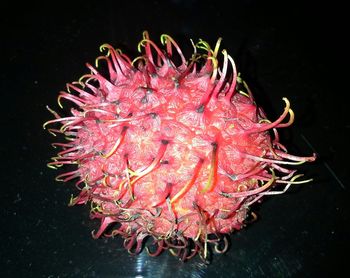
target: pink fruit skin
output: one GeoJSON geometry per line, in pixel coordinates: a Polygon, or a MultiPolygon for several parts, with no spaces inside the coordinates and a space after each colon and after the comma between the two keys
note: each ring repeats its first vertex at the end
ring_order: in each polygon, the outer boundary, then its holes
{"type": "Polygon", "coordinates": [[[63,117],[48,107],[56,118],[45,123],[44,127],[50,126],[49,131],[55,135],[63,135],[69,141],[53,145],[62,149],[47,166],[53,168],[73,164],[78,166],[76,170],[59,175],[56,179],[66,182],[75,179],[81,194],[71,199],[70,205],[91,203],[91,218],[98,218],[102,222],[99,230],[93,233],[93,237],[122,235],[125,239],[124,246],[132,253],[139,253],[147,236],[153,238],[153,252],[147,249],[151,255],[157,255],[166,248],[185,261],[198,253],[203,259],[207,259],[209,242],[219,254],[227,249],[226,235],[243,227],[251,205],[265,196],[283,193],[293,184],[304,183],[311,180],[297,180],[301,176],[286,166],[315,160],[315,155],[308,157],[299,157],[288,154],[286,149],[279,141],[277,129],[287,127],[293,123],[294,115],[287,98],[283,98],[286,107],[279,118],[272,122],[267,119],[262,109],[258,107],[248,86],[237,73],[233,59],[224,49],[220,58],[219,54],[220,38],[213,50],[205,41],[200,40],[194,47],[194,53],[189,61],[185,59],[177,43],[168,35],[162,35],[161,40],[166,50],[161,50],[145,32],[138,48],[144,52],[132,62],[126,55],[106,44],[101,46],[101,51],[107,50],[107,55],[96,58],[96,66],[105,61],[109,75],[105,77],[89,64],[90,73],[85,75],[78,81],[67,85],[67,92],[60,92],[58,100],[61,107],[63,99],[73,103],[70,116],[63,117]],[[182,63],[176,66],[172,60],[176,54],[182,63]],[[278,185],[283,186],[283,190],[273,190],[278,185]],[[60,124],[59,130],[51,127],[60,124]]]}

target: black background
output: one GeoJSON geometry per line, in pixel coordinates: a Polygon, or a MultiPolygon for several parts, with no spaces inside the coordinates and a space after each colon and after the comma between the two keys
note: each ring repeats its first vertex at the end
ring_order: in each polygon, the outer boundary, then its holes
{"type": "Polygon", "coordinates": [[[1,277],[328,277],[347,270],[346,259],[349,248],[349,191],[347,134],[349,134],[347,72],[346,46],[343,40],[346,36],[344,9],[331,2],[314,4],[292,1],[205,1],[190,0],[154,1],[87,1],[77,4],[49,1],[45,4],[19,3],[2,4],[1,19],[1,146],[1,218],[1,277]],[[123,49],[131,56],[136,55],[136,46],[144,30],[148,30],[153,40],[158,41],[162,33],[168,33],[184,47],[185,56],[190,57],[191,46],[189,40],[202,38],[213,44],[219,36],[223,37],[223,45],[235,59],[242,75],[251,86],[259,104],[263,106],[272,120],[283,110],[282,97],[288,97],[296,114],[294,127],[282,133],[283,141],[293,154],[308,155],[316,151],[319,156],[318,162],[301,167],[307,176],[316,179],[311,184],[296,186],[286,194],[267,199],[262,205],[256,208],[259,218],[256,223],[231,236],[231,247],[226,254],[214,256],[212,264],[206,267],[198,258],[183,264],[166,252],[156,258],[149,258],[144,252],[135,258],[122,249],[122,240],[93,240],[89,233],[98,225],[88,219],[89,208],[81,206],[72,208],[67,207],[73,185],[54,182],[56,172],[47,168],[46,164],[54,153],[50,146],[53,138],[42,129],[42,123],[52,117],[45,108],[46,104],[55,107],[57,93],[64,88],[66,82],[74,81],[86,72],[85,62],[93,63],[101,44],[107,42],[123,49]]]}

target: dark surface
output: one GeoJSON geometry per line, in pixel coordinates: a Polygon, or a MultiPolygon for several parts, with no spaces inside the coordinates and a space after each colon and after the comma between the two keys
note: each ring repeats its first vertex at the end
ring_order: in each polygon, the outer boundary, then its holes
{"type": "Polygon", "coordinates": [[[348,269],[345,263],[349,247],[349,165],[347,159],[350,153],[346,141],[349,128],[347,101],[342,93],[348,94],[340,68],[345,62],[342,38],[343,23],[342,9],[329,3],[323,6],[319,4],[308,8],[294,1],[267,5],[259,1],[233,1],[232,9],[223,2],[188,1],[174,0],[170,1],[102,1],[98,4],[83,3],[78,7],[66,4],[55,4],[3,7],[1,22],[2,31],[1,40],[1,168],[1,277],[329,277],[348,269]],[[296,113],[295,126],[283,134],[283,140],[292,153],[308,155],[315,151],[319,154],[318,162],[301,167],[308,177],[315,177],[314,183],[294,187],[289,193],[270,198],[257,209],[259,220],[248,228],[231,236],[231,247],[225,255],[215,255],[211,265],[206,266],[197,258],[183,264],[166,252],[156,258],[150,258],[144,252],[136,257],[131,256],[123,249],[121,240],[92,240],[90,233],[98,224],[88,219],[88,207],[67,208],[73,185],[54,182],[56,172],[47,168],[46,164],[54,152],[51,148],[52,137],[42,130],[42,123],[51,117],[45,108],[46,104],[55,105],[57,93],[64,88],[65,83],[75,80],[85,72],[84,62],[93,62],[98,53],[98,46],[106,42],[122,48],[132,55],[136,53],[136,46],[144,29],[149,30],[152,38],[157,41],[161,33],[168,33],[179,41],[189,58],[191,47],[189,39],[204,38],[213,44],[218,36],[224,37],[223,45],[236,60],[239,70],[252,87],[258,101],[265,109],[272,120],[282,111],[284,95],[289,98],[296,113]]]}

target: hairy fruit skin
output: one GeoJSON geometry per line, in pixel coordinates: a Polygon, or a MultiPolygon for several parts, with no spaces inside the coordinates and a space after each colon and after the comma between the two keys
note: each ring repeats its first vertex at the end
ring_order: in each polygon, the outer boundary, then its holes
{"type": "Polygon", "coordinates": [[[177,43],[167,35],[162,35],[161,40],[166,49],[162,50],[144,33],[138,49],[143,53],[132,62],[126,55],[106,44],[101,46],[101,51],[107,51],[106,55],[96,58],[96,67],[86,64],[91,73],[85,75],[78,81],[67,85],[67,92],[61,92],[58,99],[60,107],[65,99],[73,103],[70,116],[64,117],[48,108],[56,118],[45,123],[50,133],[64,135],[67,143],[54,143],[53,145],[62,149],[47,166],[55,168],[68,164],[78,165],[76,170],[59,175],[56,179],[65,182],[75,179],[81,194],[71,199],[70,205],[91,203],[91,218],[98,218],[101,222],[100,228],[93,233],[93,237],[121,235],[129,252],[139,253],[146,238],[153,237],[153,248],[147,250],[150,255],[157,255],[166,248],[185,261],[198,253],[206,261],[208,256],[208,243],[214,245],[214,250],[219,253],[228,249],[225,235],[243,227],[251,205],[266,195],[272,195],[285,192],[291,184],[308,182],[309,180],[297,180],[301,175],[285,167],[315,160],[315,156],[299,157],[288,154],[286,149],[279,141],[277,129],[292,125],[294,114],[286,97],[284,111],[274,123],[267,119],[262,109],[257,106],[247,84],[238,76],[233,60],[226,50],[222,51],[223,63],[219,65],[220,38],[214,49],[201,39],[194,47],[194,53],[189,61],[185,59],[177,43]],[[104,61],[110,76],[103,76],[96,69],[104,61]],[[174,65],[173,55],[179,55],[181,65],[174,65]],[[271,190],[279,183],[285,187],[282,191],[271,190]]]}

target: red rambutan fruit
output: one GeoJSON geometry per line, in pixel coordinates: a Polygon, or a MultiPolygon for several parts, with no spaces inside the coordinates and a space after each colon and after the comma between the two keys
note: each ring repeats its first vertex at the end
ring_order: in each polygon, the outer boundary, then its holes
{"type": "Polygon", "coordinates": [[[67,164],[77,166],[75,170],[57,176],[57,180],[65,182],[75,179],[81,194],[71,198],[70,205],[91,203],[91,218],[101,219],[100,229],[93,233],[93,237],[121,235],[124,239],[124,244],[129,253],[140,253],[146,238],[152,238],[152,245],[145,247],[150,255],[155,256],[165,249],[185,261],[198,253],[204,260],[208,260],[209,248],[219,253],[226,251],[228,244],[226,235],[243,227],[251,205],[265,196],[283,193],[293,184],[305,183],[311,180],[297,180],[302,176],[286,166],[315,160],[315,155],[308,157],[298,157],[287,153],[287,149],[280,143],[277,129],[287,127],[293,123],[294,115],[287,98],[283,98],[285,109],[276,121],[269,121],[261,108],[257,106],[247,85],[238,74],[232,57],[224,49],[219,54],[220,38],[213,49],[202,39],[195,44],[191,41],[195,51],[188,62],[177,44],[169,35],[161,35],[162,51],[144,31],[138,50],[143,54],[132,61],[118,49],[106,44],[99,49],[107,54],[97,58],[95,68],[87,63],[90,73],[67,85],[67,91],[59,93],[58,102],[61,108],[63,99],[73,103],[70,116],[62,117],[52,109],[47,108],[56,118],[45,123],[44,128],[54,135],[64,135],[66,143],[54,143],[53,146],[62,149],[47,166],[56,169],[67,164]],[[108,76],[101,75],[96,69],[102,61],[107,65],[108,76]],[[284,186],[280,191],[273,190],[277,185],[284,186]],[[180,60],[179,65],[175,64],[174,59],[180,60]]]}

